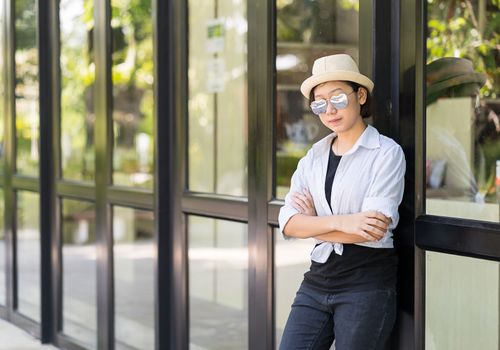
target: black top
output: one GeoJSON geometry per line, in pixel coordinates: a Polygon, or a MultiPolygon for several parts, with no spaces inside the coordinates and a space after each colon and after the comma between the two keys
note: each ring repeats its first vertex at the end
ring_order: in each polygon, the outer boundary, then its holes
{"type": "MultiPolygon", "coordinates": [[[[393,248],[372,248],[361,246],[354,244],[343,244],[343,255],[338,255],[333,250],[327,261],[323,263],[312,262],[310,269],[304,276],[304,282],[313,287],[326,292],[359,291],[377,288],[394,288],[396,283],[397,257],[393,248]]],[[[342,156],[335,155],[330,146],[330,152],[325,183],[325,195],[331,209],[331,195],[333,180],[342,156]]]]}
{"type": "MultiPolygon", "coordinates": [[[[326,177],[325,184],[325,194],[326,198],[331,210],[332,210],[331,203],[331,194],[333,182],[334,177],[342,156],[335,155],[330,146],[330,152],[329,157],[326,177]]],[[[333,146],[333,141],[332,144],[333,146]]]]}

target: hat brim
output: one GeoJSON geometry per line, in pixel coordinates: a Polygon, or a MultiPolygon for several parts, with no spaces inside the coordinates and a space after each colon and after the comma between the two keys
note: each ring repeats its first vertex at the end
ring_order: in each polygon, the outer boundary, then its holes
{"type": "Polygon", "coordinates": [[[444,80],[437,82],[432,83],[427,86],[426,91],[427,95],[435,94],[449,88],[465,84],[475,83],[479,85],[479,87],[483,86],[486,82],[486,78],[484,74],[479,73],[470,73],[457,76],[444,80]]]}
{"type": "Polygon", "coordinates": [[[330,81],[349,81],[357,83],[361,85],[369,90],[369,92],[372,92],[374,84],[369,78],[361,74],[350,71],[336,71],[334,72],[327,72],[322,74],[314,75],[306,79],[301,85],[300,89],[302,94],[308,99],[310,94],[311,90],[318,85],[330,81]]]}

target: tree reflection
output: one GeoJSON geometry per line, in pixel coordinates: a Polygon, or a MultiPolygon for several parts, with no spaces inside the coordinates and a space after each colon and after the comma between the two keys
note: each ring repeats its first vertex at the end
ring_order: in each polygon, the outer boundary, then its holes
{"type": "MultiPolygon", "coordinates": [[[[458,57],[467,59],[472,62],[474,71],[485,75],[486,81],[477,94],[470,95],[477,99],[471,120],[471,124],[461,126],[471,131],[471,141],[474,145],[472,166],[479,193],[479,200],[485,199],[495,202],[495,162],[500,159],[500,101],[499,97],[500,89],[500,72],[498,68],[500,64],[500,37],[498,29],[500,28],[500,4],[496,0],[480,1],[464,0],[460,1],[438,0],[428,0],[427,10],[428,14],[427,54],[427,63],[446,57],[458,57]]],[[[469,94],[456,90],[452,95],[448,94],[446,97],[464,96],[469,94]]],[[[434,102],[435,97],[428,97],[427,104],[434,102]]]]}
{"type": "Polygon", "coordinates": [[[36,32],[37,21],[36,20],[36,2],[33,0],[16,0],[15,5],[15,43],[16,47],[15,56],[15,97],[16,119],[16,166],[18,171],[22,173],[36,176],[38,174],[39,146],[38,142],[39,138],[38,131],[39,124],[38,113],[38,100],[39,96],[38,89],[38,56],[36,32]]]}
{"type": "Polygon", "coordinates": [[[60,59],[61,79],[61,156],[63,176],[70,179],[90,181],[94,179],[94,130],[95,118],[93,104],[93,86],[95,78],[95,69],[92,50],[93,10],[93,0],[87,0],[74,1],[68,0],[61,0],[60,9],[61,55],[60,59]]]}
{"type": "Polygon", "coordinates": [[[151,8],[151,0],[112,0],[112,18],[111,22],[113,47],[112,59],[113,65],[112,73],[113,89],[114,150],[113,155],[114,183],[122,185],[138,185],[152,188],[153,157],[153,145],[152,134],[154,105],[153,96],[153,64],[151,8]]]}

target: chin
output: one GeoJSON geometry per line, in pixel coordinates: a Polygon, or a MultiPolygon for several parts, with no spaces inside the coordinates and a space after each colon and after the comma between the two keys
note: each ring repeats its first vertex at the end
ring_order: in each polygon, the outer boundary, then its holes
{"type": "Polygon", "coordinates": [[[333,126],[329,128],[329,129],[338,134],[338,133],[342,133],[343,132],[345,128],[344,128],[341,126],[333,126]]]}

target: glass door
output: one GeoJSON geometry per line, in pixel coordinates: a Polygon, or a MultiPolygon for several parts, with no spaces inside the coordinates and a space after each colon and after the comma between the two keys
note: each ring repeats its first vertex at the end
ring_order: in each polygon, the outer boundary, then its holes
{"type": "MultiPolygon", "coordinates": [[[[217,204],[217,200],[226,199],[228,206],[247,199],[247,156],[248,152],[247,129],[248,122],[247,43],[247,1],[212,0],[203,2],[188,1],[188,46],[187,69],[188,85],[187,108],[187,190],[185,195],[195,201],[201,196],[207,201],[201,206],[205,216],[186,215],[186,225],[188,252],[189,349],[248,349],[249,300],[248,295],[248,231],[246,223],[224,220],[229,214],[227,209],[217,204]]],[[[183,210],[188,213],[191,209],[184,204],[183,210]]]]}
{"type": "MultiPolygon", "coordinates": [[[[275,59],[276,79],[276,89],[275,134],[274,138],[275,148],[274,197],[282,200],[289,190],[290,180],[298,162],[312,145],[330,133],[310,110],[309,103],[302,95],[299,88],[302,81],[310,75],[314,60],[323,56],[342,53],[349,54],[358,62],[360,57],[359,18],[359,1],[342,1],[332,0],[310,1],[277,1],[276,2],[276,53],[275,59]]],[[[278,348],[294,296],[310,263],[310,253],[314,243],[314,239],[296,240],[284,240],[277,228],[274,233],[275,338],[276,348],[278,348]]]]}
{"type": "Polygon", "coordinates": [[[500,6],[492,0],[459,2],[427,0],[425,6],[427,25],[425,61],[426,92],[424,96],[426,121],[425,132],[425,216],[417,225],[417,244],[424,248],[425,280],[425,349],[496,349],[500,347],[498,332],[500,325],[500,255],[498,251],[500,235],[500,83],[499,28],[497,24],[500,13],[500,6]]]}

